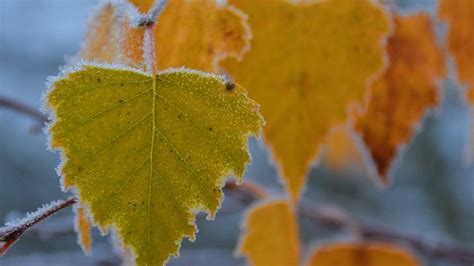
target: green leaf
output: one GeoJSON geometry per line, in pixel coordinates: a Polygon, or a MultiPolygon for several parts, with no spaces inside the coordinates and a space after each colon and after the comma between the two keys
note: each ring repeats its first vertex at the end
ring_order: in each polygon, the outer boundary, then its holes
{"type": "Polygon", "coordinates": [[[169,69],[154,76],[132,69],[118,69],[111,66],[82,65],[52,81],[46,104],[56,116],[49,130],[52,137],[51,144],[53,148],[62,148],[65,159],[60,169],[65,190],[75,185],[82,204],[88,205],[94,222],[103,231],[116,227],[125,245],[134,251],[138,265],[158,265],[166,262],[170,254],[177,255],[183,237],[195,239],[195,212],[206,211],[209,218],[213,218],[222,200],[222,187],[227,176],[233,173],[240,182],[249,158],[246,145],[249,135],[259,133],[262,122],[256,103],[248,98],[243,88],[238,85],[228,85],[220,76],[182,69],[169,69]]]}

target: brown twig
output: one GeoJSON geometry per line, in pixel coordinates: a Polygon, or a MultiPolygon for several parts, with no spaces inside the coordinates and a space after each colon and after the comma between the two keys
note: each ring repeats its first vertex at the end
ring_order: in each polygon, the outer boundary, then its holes
{"type": "Polygon", "coordinates": [[[33,226],[38,223],[48,218],[67,207],[72,205],[77,202],[77,198],[71,198],[63,202],[62,200],[53,202],[48,205],[43,207],[39,209],[35,212],[20,220],[6,225],[0,229],[0,242],[4,242],[0,249],[0,256],[4,254],[23,234],[33,226]]]}
{"type": "MultiPolygon", "coordinates": [[[[354,218],[341,209],[335,206],[328,206],[318,205],[303,198],[298,205],[299,213],[305,217],[316,223],[329,226],[348,230],[353,233],[367,240],[376,240],[401,243],[405,243],[414,249],[425,255],[434,257],[447,259],[471,265],[474,263],[474,250],[465,247],[453,241],[447,242],[440,242],[429,241],[420,236],[405,233],[395,229],[384,226],[378,223],[363,221],[354,218]]],[[[59,201],[36,212],[14,225],[10,225],[0,228],[0,242],[5,242],[0,248],[0,256],[13,244],[29,229],[34,225],[65,208],[74,204],[77,202],[77,198],[72,198],[66,201],[59,201]]],[[[256,201],[268,196],[263,188],[250,182],[244,182],[241,186],[234,183],[228,183],[225,187],[226,192],[233,192],[231,195],[235,197],[244,204],[248,205],[256,201]]]]}
{"type": "Polygon", "coordinates": [[[35,108],[32,107],[18,101],[1,96],[0,97],[0,107],[11,109],[20,113],[27,115],[36,120],[40,123],[48,122],[49,121],[48,117],[35,108]]]}
{"type": "Polygon", "coordinates": [[[161,12],[165,7],[168,1],[169,0],[156,0],[154,4],[151,8],[148,13],[139,18],[138,22],[138,26],[141,27],[149,27],[155,23],[158,17],[161,12]]]}
{"type": "MultiPolygon", "coordinates": [[[[423,254],[434,257],[448,259],[469,265],[474,265],[474,250],[464,247],[460,244],[453,241],[445,242],[437,241],[439,242],[429,241],[422,237],[405,233],[393,228],[386,227],[378,223],[371,223],[356,219],[340,208],[336,206],[328,206],[318,205],[306,199],[302,199],[299,203],[298,208],[300,215],[306,217],[315,223],[338,228],[345,229],[367,240],[376,240],[401,243],[404,243],[423,254]]],[[[245,193],[253,193],[252,199],[242,202],[247,202],[261,198],[261,195],[254,193],[255,188],[260,186],[248,182],[244,182],[245,186],[235,186],[237,185],[226,186],[227,189],[241,190],[245,193]]]]}
{"type": "Polygon", "coordinates": [[[466,263],[466,265],[474,265],[474,250],[464,247],[460,244],[453,241],[446,242],[438,241],[428,240],[420,236],[409,234],[377,224],[364,222],[359,222],[359,231],[364,238],[385,241],[402,241],[410,246],[414,249],[430,257],[447,258],[454,260],[461,263],[466,263]]]}

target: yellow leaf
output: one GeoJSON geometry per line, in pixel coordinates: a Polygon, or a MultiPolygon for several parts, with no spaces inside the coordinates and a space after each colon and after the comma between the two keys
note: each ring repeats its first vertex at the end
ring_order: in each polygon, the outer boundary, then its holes
{"type": "Polygon", "coordinates": [[[292,198],[297,199],[310,166],[331,128],[345,122],[350,104],[363,100],[366,90],[366,85],[371,76],[380,71],[383,65],[383,56],[382,41],[389,31],[389,23],[383,10],[371,1],[355,0],[302,1],[296,4],[290,1],[247,0],[229,1],[248,14],[253,36],[252,47],[240,63],[234,60],[225,60],[222,65],[238,83],[243,84],[249,90],[249,95],[261,104],[261,109],[266,121],[264,136],[267,143],[271,146],[273,155],[280,167],[282,174],[292,198]]]}
{"type": "MultiPolygon", "coordinates": [[[[157,65],[159,69],[184,66],[190,68],[219,73],[217,63],[224,58],[229,57],[240,59],[249,48],[250,30],[246,22],[246,16],[240,11],[234,7],[226,5],[218,5],[215,0],[170,0],[160,15],[155,30],[155,46],[157,65]]],[[[127,15],[116,11],[116,7],[111,4],[106,4],[97,13],[90,24],[85,44],[78,57],[88,60],[96,60],[111,63],[118,63],[139,68],[144,68],[143,55],[143,28],[134,28],[127,15]]],[[[155,0],[136,0],[131,2],[142,12],[146,12],[155,0]]]]}
{"type": "Polygon", "coordinates": [[[91,255],[92,243],[91,228],[91,224],[88,216],[87,215],[85,208],[83,206],[79,206],[79,204],[75,204],[75,214],[76,212],[75,221],[75,231],[77,232],[78,236],[78,242],[82,249],[86,255],[91,255]]]}
{"type": "Polygon", "coordinates": [[[439,88],[436,82],[444,76],[446,72],[441,48],[436,43],[436,37],[428,14],[420,13],[414,15],[394,17],[395,27],[394,35],[389,38],[387,48],[389,56],[390,65],[383,75],[372,84],[371,95],[366,111],[356,119],[355,128],[360,133],[374,160],[379,175],[384,183],[388,183],[388,176],[391,164],[396,157],[402,145],[407,143],[414,135],[416,127],[429,109],[438,105],[440,101],[439,88]]]}
{"type": "Polygon", "coordinates": [[[238,252],[246,256],[252,266],[295,266],[299,264],[299,242],[297,222],[294,211],[289,205],[289,203],[283,200],[274,200],[257,206],[249,210],[243,228],[244,231],[238,252]]]}
{"type": "Polygon", "coordinates": [[[308,266],[416,266],[421,265],[415,257],[408,252],[391,245],[379,243],[364,244],[364,243],[348,243],[344,244],[337,244],[325,245],[315,251],[309,261],[308,266]]]}
{"type": "Polygon", "coordinates": [[[53,81],[47,99],[47,106],[54,111],[55,118],[49,130],[52,137],[52,146],[62,149],[65,159],[60,169],[65,190],[75,185],[82,204],[88,204],[94,222],[105,232],[112,227],[116,228],[125,246],[133,250],[138,265],[162,265],[171,254],[176,255],[183,237],[194,239],[196,230],[194,214],[198,211],[205,211],[213,218],[222,200],[222,188],[225,178],[232,172],[240,182],[249,156],[246,147],[249,134],[258,134],[262,121],[255,103],[246,97],[244,89],[238,85],[230,86],[219,76],[183,69],[169,69],[154,76],[132,69],[116,69],[109,66],[83,65],[53,81]]]}

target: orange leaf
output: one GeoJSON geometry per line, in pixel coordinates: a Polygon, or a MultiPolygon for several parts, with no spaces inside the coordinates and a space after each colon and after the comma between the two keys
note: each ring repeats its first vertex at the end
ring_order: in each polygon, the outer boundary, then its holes
{"type": "MultiPolygon", "coordinates": [[[[250,31],[246,22],[246,16],[240,11],[234,7],[226,5],[219,5],[213,0],[170,0],[159,17],[155,30],[156,59],[159,70],[174,67],[185,67],[212,72],[220,72],[216,64],[224,58],[229,57],[240,59],[249,48],[250,31]]],[[[117,8],[111,4],[107,4],[100,10],[92,20],[85,44],[79,56],[84,59],[102,61],[110,63],[118,63],[139,68],[144,68],[143,46],[144,28],[133,27],[132,23],[124,12],[116,12],[123,9],[117,8]]],[[[132,1],[140,11],[147,11],[154,1],[150,0],[136,0],[132,1]]]]}
{"type": "Polygon", "coordinates": [[[145,14],[147,13],[154,4],[157,1],[155,0],[126,0],[131,3],[137,8],[140,13],[145,14]]]}
{"type": "Polygon", "coordinates": [[[288,202],[283,200],[275,200],[258,205],[254,208],[250,209],[243,226],[244,232],[238,252],[246,256],[251,265],[260,266],[296,266],[299,262],[299,244],[298,229],[295,215],[288,202]]]}
{"type": "Polygon", "coordinates": [[[436,83],[438,79],[442,78],[446,72],[441,49],[436,45],[436,37],[428,14],[420,13],[415,15],[405,16],[395,16],[394,20],[396,28],[394,35],[389,38],[387,47],[389,55],[390,64],[384,75],[373,83],[371,99],[368,104],[366,111],[357,118],[355,125],[356,130],[360,133],[370,152],[375,162],[378,173],[384,183],[388,183],[388,176],[392,162],[399,152],[401,145],[407,143],[414,134],[417,125],[422,119],[428,109],[437,106],[440,100],[439,89],[436,83]]]}
{"type": "Polygon", "coordinates": [[[89,218],[84,207],[83,206],[79,206],[79,204],[75,204],[77,205],[74,207],[76,215],[75,218],[75,231],[77,232],[78,236],[78,242],[82,249],[86,255],[91,255],[92,244],[91,227],[90,219],[89,218]]]}
{"type": "Polygon", "coordinates": [[[292,198],[297,199],[304,184],[306,175],[313,160],[331,128],[344,122],[351,104],[361,102],[366,91],[366,85],[371,76],[380,71],[383,65],[383,51],[381,43],[389,31],[389,25],[386,15],[380,7],[372,2],[363,0],[353,1],[341,0],[319,1],[279,1],[257,0],[236,0],[230,2],[248,14],[253,36],[252,48],[240,63],[235,60],[225,60],[222,65],[235,79],[239,83],[245,85],[251,97],[261,104],[261,110],[267,122],[264,132],[265,141],[271,146],[274,157],[281,168],[281,172],[292,198]]]}
{"type": "Polygon", "coordinates": [[[104,6],[96,13],[94,17],[89,23],[88,27],[89,29],[86,35],[85,41],[81,50],[78,56],[79,58],[90,61],[96,60],[102,62],[106,62],[110,63],[114,62],[113,58],[118,52],[119,43],[114,39],[116,29],[115,24],[117,19],[115,16],[115,10],[111,3],[102,5],[104,6]]]}
{"type": "Polygon", "coordinates": [[[368,244],[347,243],[345,244],[334,244],[322,246],[314,252],[309,261],[308,266],[414,266],[421,265],[415,257],[409,253],[394,246],[386,244],[378,244],[374,243],[368,244]]]}
{"type": "Polygon", "coordinates": [[[349,127],[343,126],[345,127],[339,127],[333,130],[328,139],[328,146],[321,155],[322,164],[337,172],[349,172],[353,173],[355,171],[361,174],[366,174],[369,172],[366,168],[365,158],[360,150],[352,131],[351,131],[349,127]]]}
{"type": "MultiPolygon", "coordinates": [[[[474,105],[474,1],[468,0],[440,0],[439,7],[439,17],[448,22],[447,43],[449,51],[452,55],[457,68],[457,79],[468,86],[467,95],[467,101],[472,105],[474,105]]],[[[471,125],[471,130],[467,158],[468,162],[474,161],[474,125],[471,125]]]]}
{"type": "MultiPolygon", "coordinates": [[[[474,88],[474,8],[474,1],[470,0],[440,0],[439,7],[439,16],[449,23],[447,35],[447,43],[449,52],[453,55],[455,63],[457,67],[457,74],[459,81],[467,84],[472,92],[474,88]]],[[[470,96],[471,103],[474,103],[474,102],[470,96]]]]}

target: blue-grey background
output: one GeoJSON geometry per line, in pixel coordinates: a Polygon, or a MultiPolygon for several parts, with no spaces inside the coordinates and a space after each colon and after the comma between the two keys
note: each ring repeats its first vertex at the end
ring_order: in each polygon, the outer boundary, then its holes
{"type": "MultiPolygon", "coordinates": [[[[453,77],[454,69],[451,65],[450,78],[441,82],[444,98],[442,106],[427,116],[413,140],[406,148],[395,170],[392,185],[383,191],[362,172],[358,171],[334,172],[322,166],[313,169],[308,178],[308,185],[304,196],[320,203],[336,204],[356,216],[375,220],[398,229],[435,241],[452,239],[474,248],[474,167],[465,164],[464,159],[469,136],[470,111],[464,101],[462,89],[453,77]]],[[[66,57],[74,55],[78,50],[86,28],[88,15],[96,4],[97,0],[0,0],[0,95],[15,99],[37,108],[41,105],[40,98],[45,88],[44,83],[47,76],[58,74],[58,67],[64,64],[66,57]]],[[[0,107],[0,224],[19,217],[52,200],[69,197],[59,189],[59,179],[54,171],[60,159],[58,155],[46,150],[46,135],[38,130],[37,122],[22,115],[0,107]]],[[[93,256],[85,257],[76,243],[76,237],[72,230],[72,210],[66,210],[27,233],[0,261],[0,265],[120,265],[120,259],[113,251],[108,237],[103,237],[94,229],[94,241],[93,256]]],[[[200,218],[198,239],[194,243],[184,242],[180,258],[171,260],[171,265],[241,265],[246,261],[233,258],[232,253],[238,241],[239,229],[243,211],[219,213],[213,222],[200,218]]],[[[270,156],[263,143],[253,140],[250,144],[253,161],[248,170],[247,177],[266,186],[276,193],[282,192],[275,168],[269,163],[270,156]]],[[[350,240],[351,236],[344,232],[332,231],[301,218],[301,239],[304,255],[314,246],[325,241],[350,240]]],[[[388,2],[400,12],[411,12],[425,10],[434,14],[436,7],[436,0],[400,0],[388,2]]],[[[427,265],[458,265],[447,261],[441,261],[419,253],[419,258],[427,265]]],[[[436,28],[442,37],[444,27],[440,24],[436,28]]],[[[232,199],[227,197],[224,204],[232,205],[232,199]]]]}

